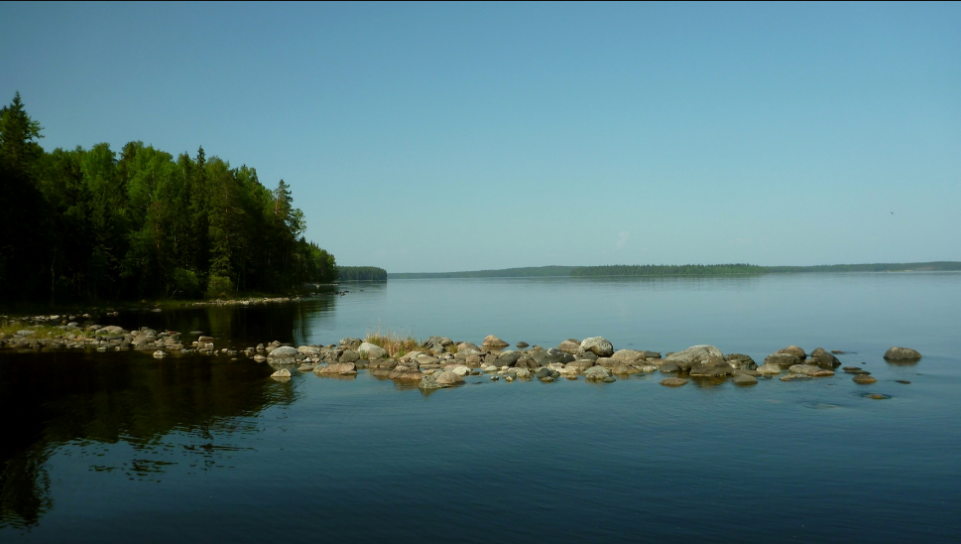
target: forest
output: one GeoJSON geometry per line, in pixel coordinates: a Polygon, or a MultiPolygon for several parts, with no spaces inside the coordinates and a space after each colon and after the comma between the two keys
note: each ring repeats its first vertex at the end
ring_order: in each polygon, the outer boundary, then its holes
{"type": "Polygon", "coordinates": [[[176,156],[136,141],[116,151],[104,143],[85,148],[45,150],[38,144],[43,128],[27,114],[18,92],[11,103],[0,110],[0,302],[50,302],[172,298],[219,297],[234,293],[279,292],[295,288],[306,282],[330,282],[338,279],[335,257],[304,237],[305,219],[302,211],[294,207],[290,188],[282,179],[273,190],[264,186],[251,166],[234,167],[218,157],[206,157],[202,146],[193,157],[184,152],[176,156]]]}
{"type": "Polygon", "coordinates": [[[690,265],[622,265],[578,267],[571,270],[571,276],[578,277],[638,276],[686,276],[690,275],[705,276],[740,274],[761,274],[765,272],[765,268],[760,266],[745,264],[690,265]]]}
{"type": "Polygon", "coordinates": [[[338,279],[341,281],[385,281],[389,278],[386,270],[382,268],[370,266],[351,266],[347,267],[343,266],[338,268],[338,279]]]}

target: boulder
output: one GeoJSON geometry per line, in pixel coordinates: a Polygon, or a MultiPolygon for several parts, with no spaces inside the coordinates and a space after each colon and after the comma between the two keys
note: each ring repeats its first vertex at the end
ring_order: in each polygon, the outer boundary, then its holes
{"type": "Polygon", "coordinates": [[[546,366],[555,363],[566,363],[574,361],[574,356],[557,348],[550,348],[545,350],[537,350],[530,352],[530,357],[541,366],[546,366]]]}
{"type": "Polygon", "coordinates": [[[613,345],[603,337],[598,336],[596,337],[591,337],[583,340],[580,345],[580,349],[585,352],[589,352],[601,357],[611,357],[614,353],[613,345]]]}
{"type": "Polygon", "coordinates": [[[420,381],[424,375],[417,368],[402,364],[398,364],[387,376],[389,379],[403,381],[420,381]]]}
{"type": "Polygon", "coordinates": [[[339,341],[339,346],[346,349],[354,349],[358,347],[363,343],[361,339],[349,337],[345,337],[339,341]]]}
{"type": "Polygon", "coordinates": [[[783,369],[789,368],[794,365],[801,364],[803,360],[792,354],[783,352],[777,352],[765,358],[764,366],[772,365],[776,365],[783,369]]]}
{"type": "Polygon", "coordinates": [[[434,389],[450,387],[464,382],[463,378],[450,371],[446,371],[433,374],[424,375],[417,387],[423,389],[434,389]]]}
{"type": "Polygon", "coordinates": [[[580,342],[572,339],[563,341],[559,344],[558,349],[566,353],[573,355],[577,353],[580,348],[580,342]]]}
{"type": "Polygon", "coordinates": [[[646,356],[644,352],[630,349],[621,349],[612,354],[610,358],[620,363],[635,364],[646,360],[646,356]]]}
{"type": "Polygon", "coordinates": [[[462,377],[467,375],[471,373],[471,369],[469,367],[462,365],[457,365],[450,369],[455,374],[462,377]]]}
{"type": "Polygon", "coordinates": [[[739,374],[734,375],[733,384],[745,386],[750,385],[755,385],[759,382],[756,378],[748,374],[739,374]]]}
{"type": "Polygon", "coordinates": [[[612,375],[611,371],[609,369],[602,366],[592,366],[584,371],[584,374],[587,380],[592,381],[600,381],[612,375]]]}
{"type": "Polygon", "coordinates": [[[493,335],[488,335],[482,342],[483,347],[489,349],[502,349],[508,347],[509,345],[508,343],[493,335]]]}
{"type": "Polygon", "coordinates": [[[855,383],[864,385],[876,383],[877,381],[875,378],[867,374],[859,374],[854,376],[853,380],[855,383]]]}
{"type": "Polygon", "coordinates": [[[788,370],[790,374],[801,374],[809,376],[813,376],[817,371],[822,370],[817,366],[806,364],[798,364],[796,365],[792,365],[788,370]]]}
{"type": "Polygon", "coordinates": [[[516,368],[525,368],[533,370],[542,366],[536,361],[527,353],[523,353],[513,366],[516,368]]]}
{"type": "Polygon", "coordinates": [[[775,353],[782,353],[792,355],[798,358],[799,361],[803,361],[807,356],[804,350],[798,346],[792,345],[785,348],[780,349],[775,353]]]}
{"type": "Polygon", "coordinates": [[[516,343],[516,347],[520,349],[523,349],[529,347],[529,344],[525,342],[521,341],[516,343]]]}
{"type": "Polygon", "coordinates": [[[320,355],[321,351],[318,347],[304,345],[297,348],[297,351],[302,354],[310,356],[316,355],[320,355]]]}
{"type": "Polygon", "coordinates": [[[478,346],[470,342],[462,342],[457,345],[458,352],[463,351],[472,350],[478,352],[482,351],[478,346]]]}
{"type": "Polygon", "coordinates": [[[676,363],[672,362],[666,362],[661,364],[659,368],[662,373],[676,373],[681,371],[680,367],[676,363]]]}
{"type": "Polygon", "coordinates": [[[381,359],[387,357],[388,353],[387,351],[379,346],[368,342],[364,342],[358,347],[357,351],[360,358],[371,360],[381,359]]]}
{"type": "Polygon", "coordinates": [[[660,385],[671,387],[679,387],[685,385],[689,381],[686,379],[673,377],[671,378],[667,378],[660,381],[660,385]]]}
{"type": "Polygon", "coordinates": [[[528,379],[532,377],[532,373],[527,369],[525,368],[520,368],[522,369],[517,369],[515,373],[515,376],[520,379],[528,379]]]}
{"type": "Polygon", "coordinates": [[[498,367],[505,366],[514,366],[517,362],[524,355],[522,352],[508,351],[498,356],[495,363],[498,367]]]}
{"type": "Polygon", "coordinates": [[[690,369],[690,377],[705,377],[716,378],[720,377],[733,376],[735,371],[734,367],[722,360],[705,363],[694,363],[690,369]]]}
{"type": "Polygon", "coordinates": [[[398,364],[397,360],[391,359],[377,359],[369,362],[369,368],[372,370],[391,370],[395,368],[398,364]]]}
{"type": "Polygon", "coordinates": [[[356,375],[356,365],[352,362],[342,362],[340,363],[335,363],[324,366],[319,366],[314,368],[313,371],[317,376],[325,376],[338,375],[343,376],[356,375]]]}
{"type": "Polygon", "coordinates": [[[287,346],[283,346],[274,349],[270,352],[267,358],[269,363],[276,364],[294,364],[297,362],[296,357],[298,354],[298,350],[292,347],[287,346]]]}
{"type": "Polygon", "coordinates": [[[735,353],[725,355],[725,360],[735,368],[738,369],[744,369],[753,370],[757,368],[757,365],[753,358],[748,355],[735,353]]]}
{"type": "MultiPolygon", "coordinates": [[[[767,362],[755,370],[759,375],[771,376],[780,374],[783,370],[781,366],[777,364],[767,362]]],[[[792,355],[795,360],[798,359],[792,355]]]]}
{"type": "Polygon", "coordinates": [[[884,355],[884,359],[890,361],[919,361],[923,356],[917,351],[913,349],[904,347],[891,347],[884,355]]]}
{"type": "MultiPolygon", "coordinates": [[[[637,366],[633,364],[623,363],[618,363],[613,366],[609,367],[609,369],[613,374],[620,375],[627,375],[634,374],[638,373],[642,371],[642,367],[637,366]]],[[[644,365],[645,369],[648,365],[644,365]]],[[[643,361],[638,363],[643,364],[643,361]]]]}
{"type": "Polygon", "coordinates": [[[665,359],[676,364],[681,370],[690,370],[694,365],[698,364],[704,366],[709,364],[720,363],[724,363],[724,356],[718,348],[708,345],[696,345],[688,348],[682,351],[672,353],[665,359]]]}
{"type": "Polygon", "coordinates": [[[290,378],[292,373],[287,369],[280,369],[271,374],[270,378],[290,378]]]}
{"type": "Polygon", "coordinates": [[[338,359],[338,362],[343,363],[354,363],[360,360],[360,355],[355,351],[351,349],[345,349],[338,359]]]}
{"type": "Polygon", "coordinates": [[[809,364],[813,363],[823,369],[831,370],[834,368],[841,366],[840,360],[828,351],[818,347],[811,353],[807,362],[809,364]]]}

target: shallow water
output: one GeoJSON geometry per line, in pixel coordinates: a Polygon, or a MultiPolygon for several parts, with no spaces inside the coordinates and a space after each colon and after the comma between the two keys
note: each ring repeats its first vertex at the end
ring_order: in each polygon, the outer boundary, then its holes
{"type": "Polygon", "coordinates": [[[137,353],[0,354],[0,405],[10,417],[0,456],[5,465],[0,498],[0,540],[7,541],[119,541],[283,540],[620,541],[956,542],[961,536],[961,339],[961,274],[914,273],[647,279],[404,280],[348,286],[352,293],[269,307],[169,311],[158,314],[122,311],[115,323],[204,331],[240,347],[276,339],[296,343],[331,343],[378,328],[478,342],[487,334],[549,346],[569,337],[604,335],[618,347],[670,351],[705,342],[760,359],[787,344],[847,350],[841,362],[869,369],[879,382],[860,387],[845,374],[804,382],[762,381],[750,389],[698,381],[676,390],[659,386],[660,373],[596,385],[583,381],[493,383],[477,376],[461,387],[427,394],[361,373],[356,379],[326,379],[298,372],[288,383],[273,382],[266,364],[189,356],[158,361],[137,353]],[[891,344],[915,347],[926,356],[916,365],[890,365],[880,357],[891,344]],[[888,395],[886,401],[865,398],[870,392],[888,395]]]}

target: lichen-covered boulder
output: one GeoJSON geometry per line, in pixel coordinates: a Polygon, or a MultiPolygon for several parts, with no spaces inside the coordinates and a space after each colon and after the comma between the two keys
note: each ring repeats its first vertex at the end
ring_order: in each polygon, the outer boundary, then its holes
{"type": "Polygon", "coordinates": [[[688,348],[682,351],[673,353],[667,356],[666,360],[674,363],[683,370],[690,370],[695,364],[705,365],[724,362],[724,357],[721,351],[716,347],[709,345],[696,345],[688,348]]]}
{"type": "Polygon", "coordinates": [[[913,349],[904,347],[891,347],[884,355],[884,359],[891,361],[919,361],[923,356],[917,351],[913,349]]]}
{"type": "Polygon", "coordinates": [[[509,346],[509,344],[503,340],[493,335],[489,335],[483,340],[482,345],[483,347],[489,349],[501,349],[505,348],[509,346]]]}
{"type": "Polygon", "coordinates": [[[384,349],[379,346],[368,342],[364,342],[358,347],[357,352],[360,358],[363,359],[373,360],[385,358],[388,354],[387,350],[384,349]]]}
{"type": "Polygon", "coordinates": [[[580,345],[580,351],[587,352],[593,353],[599,357],[611,357],[614,353],[613,345],[603,337],[598,336],[596,337],[591,337],[583,340],[580,345]]]}

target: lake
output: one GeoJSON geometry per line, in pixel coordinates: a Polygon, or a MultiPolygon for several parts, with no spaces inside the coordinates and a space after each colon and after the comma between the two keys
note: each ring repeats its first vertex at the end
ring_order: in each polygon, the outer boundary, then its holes
{"type": "Polygon", "coordinates": [[[553,346],[566,339],[602,335],[619,348],[669,352],[704,343],[758,360],[789,344],[847,352],[838,356],[844,365],[861,366],[879,380],[868,386],[853,383],[849,374],[798,382],[763,379],[753,388],[699,381],[677,389],[660,386],[661,373],[635,375],[609,384],[580,380],[492,382],[485,376],[469,377],[465,386],[427,393],[361,372],[353,379],[334,379],[298,372],[285,384],[268,378],[274,368],[242,358],[183,356],[160,360],[135,352],[0,352],[0,403],[7,423],[0,451],[0,542],[20,542],[383,541],[532,542],[637,541],[744,542],[959,542],[961,531],[961,273],[850,273],[701,278],[391,280],[387,283],[343,285],[349,292],[266,306],[187,308],[154,313],[121,307],[119,316],[97,320],[99,324],[203,331],[239,348],[273,340],[299,344],[328,344],[377,330],[476,342],[492,333],[508,341],[553,346]],[[881,355],[893,345],[915,348],[925,356],[916,364],[887,364],[881,355]]]}

